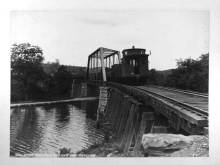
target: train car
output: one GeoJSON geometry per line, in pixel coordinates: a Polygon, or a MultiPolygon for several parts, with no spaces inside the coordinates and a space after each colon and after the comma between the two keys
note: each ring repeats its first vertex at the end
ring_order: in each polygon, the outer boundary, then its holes
{"type": "Polygon", "coordinates": [[[121,62],[122,63],[113,65],[111,68],[108,72],[109,78],[110,81],[114,81],[126,84],[133,85],[138,85],[143,84],[146,82],[148,74],[148,57],[151,53],[149,51],[149,54],[146,54],[146,50],[141,48],[135,48],[134,46],[130,49],[124,49],[122,52],[122,57],[121,62]]]}

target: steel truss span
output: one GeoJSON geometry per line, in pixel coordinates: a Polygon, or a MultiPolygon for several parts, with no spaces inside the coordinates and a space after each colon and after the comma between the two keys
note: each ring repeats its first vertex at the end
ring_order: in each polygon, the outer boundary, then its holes
{"type": "Polygon", "coordinates": [[[88,56],[87,73],[87,79],[94,80],[101,80],[105,82],[107,80],[106,75],[106,68],[111,68],[112,65],[121,63],[120,61],[121,57],[120,56],[120,52],[116,50],[106,48],[102,47],[100,47],[88,56]]]}

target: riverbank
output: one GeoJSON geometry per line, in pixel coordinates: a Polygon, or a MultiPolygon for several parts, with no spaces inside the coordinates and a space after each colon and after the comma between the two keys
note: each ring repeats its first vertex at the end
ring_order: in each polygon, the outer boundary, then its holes
{"type": "Polygon", "coordinates": [[[93,145],[87,149],[81,151],[76,154],[81,155],[79,154],[88,155],[93,155],[96,157],[208,157],[209,155],[209,143],[208,136],[196,135],[185,136],[180,134],[145,134],[142,140],[142,144],[139,150],[137,151],[132,151],[124,152],[114,140],[107,142],[106,141],[100,144],[97,144],[93,145]]]}
{"type": "Polygon", "coordinates": [[[106,142],[106,141],[100,144],[95,144],[91,146],[87,149],[82,150],[76,154],[80,156],[81,155],[94,155],[94,157],[144,157],[144,153],[142,151],[136,152],[132,151],[124,152],[123,151],[116,142],[112,141],[106,142]]]}

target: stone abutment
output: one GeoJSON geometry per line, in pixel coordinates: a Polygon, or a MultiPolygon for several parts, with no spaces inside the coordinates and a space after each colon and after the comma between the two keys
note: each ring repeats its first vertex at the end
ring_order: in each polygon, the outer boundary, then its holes
{"type": "Polygon", "coordinates": [[[98,116],[103,116],[99,119],[105,128],[108,132],[109,136],[116,142],[120,149],[125,152],[133,150],[139,150],[141,145],[141,140],[144,133],[150,132],[154,121],[154,112],[146,107],[141,103],[129,96],[125,94],[114,88],[108,88],[108,95],[106,107],[103,111],[98,108],[98,116]]]}

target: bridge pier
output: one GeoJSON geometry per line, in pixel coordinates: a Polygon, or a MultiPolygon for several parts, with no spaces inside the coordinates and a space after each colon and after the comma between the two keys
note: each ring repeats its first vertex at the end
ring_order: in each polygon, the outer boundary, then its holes
{"type": "Polygon", "coordinates": [[[154,118],[154,113],[152,112],[144,112],[142,115],[142,119],[140,123],[140,127],[138,132],[136,136],[137,137],[136,142],[134,147],[134,151],[138,151],[140,150],[142,138],[144,133],[149,133],[151,130],[153,124],[154,118]]]}
{"type": "Polygon", "coordinates": [[[107,103],[104,115],[104,125],[107,126],[112,137],[120,149],[126,152],[130,150],[137,151],[140,149],[141,144],[141,140],[144,133],[146,133],[150,132],[154,121],[154,112],[153,112],[141,103],[129,96],[123,93],[116,89],[111,88],[110,91],[108,103],[107,103]]]}
{"type": "Polygon", "coordinates": [[[86,97],[87,96],[88,86],[87,88],[87,83],[82,83],[80,95],[80,97],[86,97]]]}
{"type": "Polygon", "coordinates": [[[99,92],[100,90],[99,95],[99,102],[97,112],[97,118],[96,120],[98,124],[102,119],[103,118],[105,109],[107,104],[108,98],[108,87],[104,86],[100,86],[102,87],[99,87],[99,92]]]}

